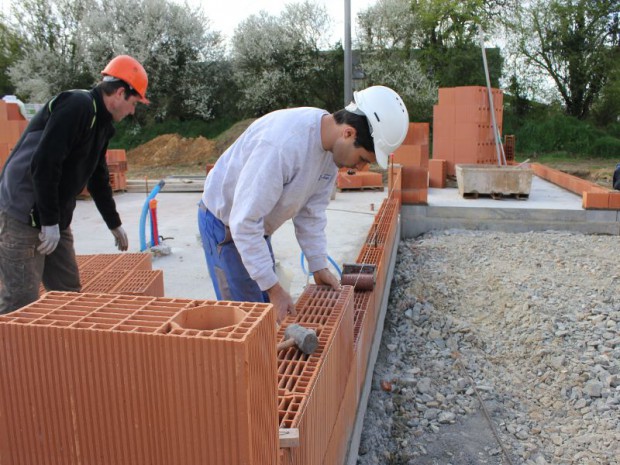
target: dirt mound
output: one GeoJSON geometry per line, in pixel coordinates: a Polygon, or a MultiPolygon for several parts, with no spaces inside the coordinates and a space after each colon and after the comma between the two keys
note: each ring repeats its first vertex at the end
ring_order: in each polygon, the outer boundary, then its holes
{"type": "Polygon", "coordinates": [[[159,136],[127,153],[128,167],[129,171],[128,176],[133,177],[159,177],[169,175],[199,175],[204,174],[206,164],[215,163],[219,157],[239,136],[254,120],[248,119],[237,123],[213,140],[200,136],[196,138],[185,138],[177,134],[167,134],[159,136]]]}
{"type": "Polygon", "coordinates": [[[176,134],[164,134],[132,150],[127,153],[128,165],[134,167],[157,166],[161,167],[165,166],[192,165],[203,164],[215,161],[219,155],[216,151],[216,142],[203,137],[193,138],[184,138],[176,134]]]}
{"type": "Polygon", "coordinates": [[[248,119],[240,121],[235,124],[216,138],[216,149],[218,154],[222,154],[247,128],[251,123],[255,121],[255,117],[254,119],[248,119]]]}

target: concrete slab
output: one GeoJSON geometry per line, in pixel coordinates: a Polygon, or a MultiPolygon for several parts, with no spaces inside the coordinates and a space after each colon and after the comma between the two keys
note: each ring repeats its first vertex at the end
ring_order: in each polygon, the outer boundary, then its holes
{"type": "MultiPolygon", "coordinates": [[[[157,197],[159,234],[165,238],[165,244],[171,248],[171,255],[153,258],[153,267],[164,271],[165,296],[170,297],[205,299],[216,299],[207,270],[197,225],[197,204],[201,196],[201,192],[182,192],[166,193],[165,188],[157,197]]],[[[388,192],[368,191],[337,192],[335,199],[331,201],[327,213],[328,254],[340,268],[344,262],[354,262],[364,242],[377,211],[386,197],[388,192]]],[[[92,200],[78,200],[72,225],[75,241],[76,254],[117,253],[112,235],[107,229],[92,200]]],[[[274,234],[272,241],[280,275],[287,281],[294,300],[301,294],[308,280],[302,271],[300,259],[301,253],[294,236],[292,221],[288,221],[274,234]]],[[[115,195],[115,200],[130,242],[129,251],[139,252],[139,221],[142,207],[146,197],[144,193],[121,193],[115,195]]]]}
{"type": "Polygon", "coordinates": [[[581,197],[534,175],[529,198],[525,200],[506,198],[499,200],[489,198],[467,199],[462,197],[456,188],[438,189],[430,188],[428,196],[428,205],[405,205],[401,208],[402,224],[402,234],[404,238],[415,237],[431,230],[452,229],[467,229],[518,232],[554,230],[562,230],[592,234],[601,234],[620,235],[620,218],[617,210],[583,210],[581,197]]]}

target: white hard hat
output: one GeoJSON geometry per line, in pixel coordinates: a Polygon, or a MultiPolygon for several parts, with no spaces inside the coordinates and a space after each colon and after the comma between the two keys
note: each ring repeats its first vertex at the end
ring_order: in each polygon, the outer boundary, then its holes
{"type": "Polygon", "coordinates": [[[354,101],[345,108],[349,112],[366,115],[374,143],[377,162],[383,169],[387,168],[389,155],[401,145],[406,136],[409,126],[409,116],[405,105],[400,96],[390,88],[383,86],[372,86],[363,90],[354,92],[354,101]]]}

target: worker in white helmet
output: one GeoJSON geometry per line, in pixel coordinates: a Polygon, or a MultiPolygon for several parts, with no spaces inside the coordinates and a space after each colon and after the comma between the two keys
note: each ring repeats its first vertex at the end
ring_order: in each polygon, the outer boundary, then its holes
{"type": "Polygon", "coordinates": [[[281,321],[289,314],[296,315],[292,298],[278,282],[270,239],[271,235],[287,220],[292,219],[297,240],[306,258],[316,283],[339,289],[339,279],[327,269],[326,211],[339,168],[345,167],[361,169],[365,164],[377,162],[385,170],[389,154],[399,147],[406,135],[409,123],[406,107],[397,93],[384,86],[373,86],[354,94],[354,102],[333,114],[321,109],[305,107],[274,111],[258,119],[226,150],[208,174],[198,212],[198,221],[208,268],[218,299],[257,302],[271,302],[275,308],[277,321],[281,321]]]}

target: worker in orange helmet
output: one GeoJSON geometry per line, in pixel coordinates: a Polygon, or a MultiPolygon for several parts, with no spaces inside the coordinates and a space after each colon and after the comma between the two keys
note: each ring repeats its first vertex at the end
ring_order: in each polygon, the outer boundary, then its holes
{"type": "Polygon", "coordinates": [[[143,66],[135,59],[125,54],[111,60],[102,72],[102,80],[92,90],[72,90],[61,92],[45,104],[32,119],[11,153],[0,176],[0,314],[10,312],[37,300],[41,281],[47,290],[70,291],[80,292],[81,287],[70,225],[76,204],[76,197],[87,187],[119,250],[128,250],[128,238],[122,227],[110,184],[106,156],[108,144],[115,132],[113,124],[134,113],[138,103],[149,103],[146,97],[148,78],[143,66]]]}

